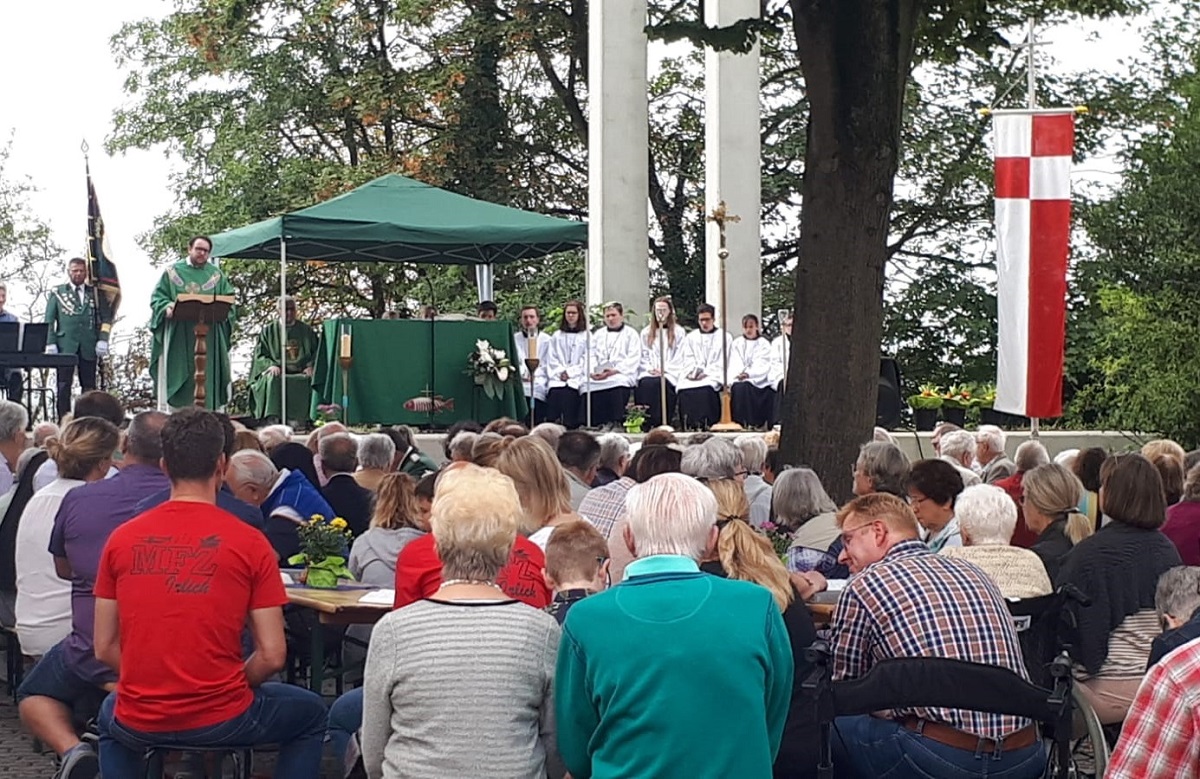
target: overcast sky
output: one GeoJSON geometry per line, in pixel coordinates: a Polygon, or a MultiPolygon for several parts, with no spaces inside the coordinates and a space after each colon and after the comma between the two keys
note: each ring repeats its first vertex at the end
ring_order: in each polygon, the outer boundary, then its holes
{"type": "MultiPolygon", "coordinates": [[[[168,175],[178,163],[155,150],[108,157],[103,148],[114,109],[129,102],[122,89],[124,74],[117,69],[108,41],[124,21],[166,15],[175,4],[161,0],[111,0],[102,3],[69,0],[63,3],[37,2],[8,3],[0,33],[0,73],[4,74],[0,95],[0,142],[13,133],[9,175],[29,174],[40,191],[31,202],[36,213],[54,228],[56,241],[71,255],[82,252],[86,226],[86,195],[81,142],[86,138],[90,146],[91,168],[102,206],[112,252],[119,268],[124,293],[123,318],[115,333],[118,341],[149,319],[149,296],[159,274],[136,244],[136,237],[152,228],[154,218],[168,210],[175,198],[167,186],[168,175]]],[[[1122,23],[1047,30],[1054,54],[1067,69],[1119,70],[1118,59],[1137,54],[1138,36],[1130,33],[1122,23]]],[[[18,311],[24,306],[10,291],[10,306],[18,311]]]]}

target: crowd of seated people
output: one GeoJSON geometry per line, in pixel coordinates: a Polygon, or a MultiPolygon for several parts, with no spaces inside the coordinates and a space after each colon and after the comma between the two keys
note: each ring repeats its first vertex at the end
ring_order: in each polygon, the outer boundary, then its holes
{"type": "MultiPolygon", "coordinates": [[[[1039,441],[1023,443],[1010,459],[1000,432],[942,430],[938,456],[913,461],[889,435],[864,443],[842,483],[789,464],[769,436],[682,436],[656,428],[642,441],[543,424],[531,431],[513,420],[461,425],[446,436],[443,466],[418,449],[411,429],[358,433],[330,424],[302,444],[280,425],[252,432],[207,411],[143,412],[116,425],[112,397],[80,396],[75,416],[27,441],[23,408],[0,401],[0,454],[13,483],[0,499],[0,623],[13,628],[32,664],[17,693],[22,723],[49,749],[57,777],[141,776],[146,750],[166,745],[178,751],[273,744],[276,777],[439,777],[816,776],[821,732],[807,680],[813,670],[805,651],[823,634],[830,643],[833,680],[858,680],[889,658],[954,658],[1031,676],[1008,604],[1070,585],[1083,595],[1061,633],[1083,698],[1117,740],[1110,777],[1188,776],[1200,758],[1200,568],[1186,567],[1200,556],[1200,466],[1184,472],[1182,448],[1162,440],[1141,453],[1072,452],[1058,465],[1039,441]],[[333,633],[332,641],[367,647],[361,683],[332,700],[279,680],[298,628],[279,569],[300,549],[300,527],[315,514],[347,520],[349,572],[364,585],[395,590],[393,610],[376,623],[333,633]],[[831,614],[815,611],[811,599],[837,579],[831,614]],[[94,719],[99,743],[83,736],[94,719]],[[854,494],[840,509],[830,495],[854,494]]],[[[1047,754],[1035,721],[971,710],[912,707],[835,720],[833,744],[836,776],[1042,776],[1047,754]]]]}

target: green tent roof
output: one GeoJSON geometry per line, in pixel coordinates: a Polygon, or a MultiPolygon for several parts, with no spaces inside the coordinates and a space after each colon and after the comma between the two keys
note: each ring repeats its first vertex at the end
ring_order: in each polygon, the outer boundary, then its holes
{"type": "Polygon", "coordinates": [[[391,173],[322,203],[213,236],[213,256],[247,259],[280,259],[280,239],[286,241],[287,259],[305,260],[461,264],[503,263],[580,247],[587,243],[586,223],[549,217],[465,197],[391,173]]]}

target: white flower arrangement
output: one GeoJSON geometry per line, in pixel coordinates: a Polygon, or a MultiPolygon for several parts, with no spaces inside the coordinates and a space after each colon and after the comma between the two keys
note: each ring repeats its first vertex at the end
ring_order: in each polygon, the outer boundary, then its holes
{"type": "Polygon", "coordinates": [[[504,351],[493,347],[487,340],[476,340],[476,350],[470,354],[467,373],[473,377],[475,384],[481,386],[484,392],[489,398],[496,399],[503,397],[510,379],[514,377],[513,365],[504,351]]]}

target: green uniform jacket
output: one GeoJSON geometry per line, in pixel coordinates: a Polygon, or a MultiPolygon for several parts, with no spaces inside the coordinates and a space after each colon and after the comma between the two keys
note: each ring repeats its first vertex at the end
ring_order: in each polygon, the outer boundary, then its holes
{"type": "Polygon", "coordinates": [[[112,315],[104,296],[97,296],[95,288],[89,284],[84,285],[84,305],[80,305],[71,284],[67,283],[55,287],[48,293],[45,320],[50,326],[47,343],[56,346],[60,354],[78,355],[81,359],[92,361],[96,359],[95,347],[99,340],[107,341],[112,324],[112,315]],[[95,317],[97,297],[99,297],[99,315],[95,317]],[[99,331],[96,325],[98,319],[99,331]]]}

